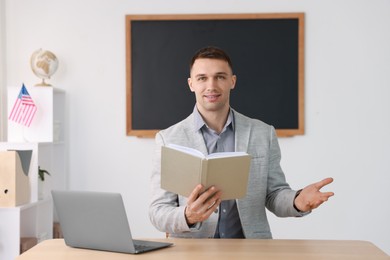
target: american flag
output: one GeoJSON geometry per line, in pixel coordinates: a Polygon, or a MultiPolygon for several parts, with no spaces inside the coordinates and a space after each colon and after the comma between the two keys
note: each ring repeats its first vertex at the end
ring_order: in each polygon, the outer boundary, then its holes
{"type": "Polygon", "coordinates": [[[17,123],[28,127],[30,126],[36,112],[37,108],[27,90],[24,84],[23,85],[18,96],[12,109],[8,119],[17,123]]]}

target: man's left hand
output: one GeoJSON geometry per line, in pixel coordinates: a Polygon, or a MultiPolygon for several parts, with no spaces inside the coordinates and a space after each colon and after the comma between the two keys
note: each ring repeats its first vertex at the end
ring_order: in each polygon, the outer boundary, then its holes
{"type": "Polygon", "coordinates": [[[332,196],[335,194],[332,192],[321,192],[320,189],[329,184],[333,182],[333,178],[327,178],[319,182],[314,183],[305,187],[295,199],[294,202],[295,207],[300,210],[300,211],[305,212],[309,211],[318,207],[332,196]]]}

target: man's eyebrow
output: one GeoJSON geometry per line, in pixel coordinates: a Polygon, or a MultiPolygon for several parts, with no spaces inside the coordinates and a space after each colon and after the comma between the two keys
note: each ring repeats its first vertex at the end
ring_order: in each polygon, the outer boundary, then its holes
{"type": "MultiPolygon", "coordinates": [[[[218,72],[213,75],[230,75],[226,72],[218,72]]],[[[200,77],[208,75],[205,73],[198,73],[200,74],[196,74],[195,77],[200,77]]]]}
{"type": "Polygon", "coordinates": [[[200,74],[196,74],[195,77],[202,77],[207,75],[204,73],[198,73],[200,74]]]}
{"type": "Polygon", "coordinates": [[[216,75],[228,75],[228,73],[224,72],[217,72],[216,75]]]}

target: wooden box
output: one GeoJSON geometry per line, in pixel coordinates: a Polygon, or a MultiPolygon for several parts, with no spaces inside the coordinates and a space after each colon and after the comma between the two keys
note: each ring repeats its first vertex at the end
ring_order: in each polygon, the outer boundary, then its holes
{"type": "Polygon", "coordinates": [[[28,175],[31,158],[32,151],[0,151],[0,207],[14,207],[20,205],[25,204],[30,202],[30,197],[31,193],[30,188],[30,184],[28,175]]]}
{"type": "Polygon", "coordinates": [[[20,254],[21,254],[26,251],[33,247],[33,246],[37,245],[38,241],[39,240],[35,237],[22,237],[20,240],[20,254]]]}

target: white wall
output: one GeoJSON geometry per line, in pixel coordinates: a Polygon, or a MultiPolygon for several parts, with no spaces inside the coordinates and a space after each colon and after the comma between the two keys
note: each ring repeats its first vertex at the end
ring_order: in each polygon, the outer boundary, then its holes
{"type": "Polygon", "coordinates": [[[125,136],[125,14],[202,13],[306,12],[305,66],[306,132],[304,136],[279,139],[283,155],[282,164],[292,188],[299,188],[328,176],[333,176],[336,182],[327,188],[337,194],[328,203],[305,218],[293,219],[279,219],[269,215],[274,238],[343,239],[369,240],[390,254],[390,205],[388,201],[390,197],[390,101],[390,0],[337,0],[322,1],[260,0],[256,1],[240,0],[211,1],[207,0],[126,1],[110,0],[101,1],[5,0],[6,32],[6,64],[7,74],[5,85],[19,86],[23,82],[30,86],[40,81],[30,71],[29,60],[32,52],[39,48],[48,49],[55,53],[60,61],[59,69],[50,82],[67,92],[67,113],[69,120],[67,131],[69,143],[69,184],[71,189],[117,191],[123,194],[135,237],[160,237],[164,235],[152,228],[147,216],[149,177],[154,141],[125,136]]]}
{"type": "Polygon", "coordinates": [[[0,141],[5,140],[6,138],[5,134],[6,134],[6,108],[6,96],[5,89],[2,87],[6,85],[5,60],[5,36],[4,38],[5,32],[5,1],[1,0],[0,1],[0,141]]]}

